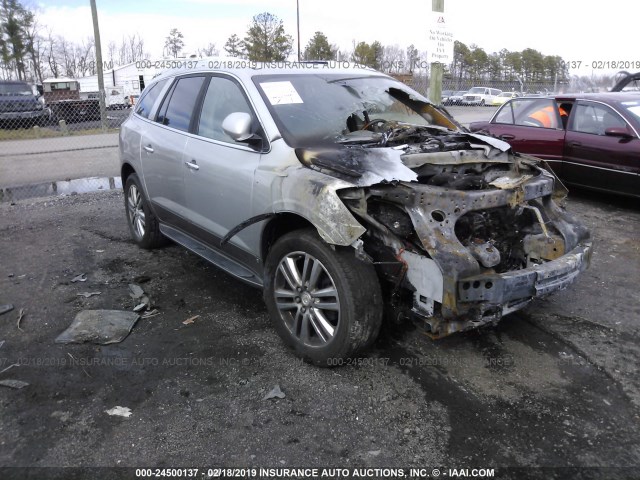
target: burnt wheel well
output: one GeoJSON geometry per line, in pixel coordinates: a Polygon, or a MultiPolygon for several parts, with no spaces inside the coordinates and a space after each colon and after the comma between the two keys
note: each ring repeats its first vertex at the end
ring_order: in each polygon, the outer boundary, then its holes
{"type": "Polygon", "coordinates": [[[136,173],[134,169],[130,164],[126,163],[122,165],[121,171],[121,175],[122,185],[124,189],[124,187],[128,178],[131,174],[136,173]]]}
{"type": "Polygon", "coordinates": [[[264,229],[262,234],[261,251],[261,257],[264,262],[273,244],[282,236],[290,232],[311,227],[315,228],[312,223],[303,217],[292,213],[279,213],[272,219],[268,223],[264,229]]]}

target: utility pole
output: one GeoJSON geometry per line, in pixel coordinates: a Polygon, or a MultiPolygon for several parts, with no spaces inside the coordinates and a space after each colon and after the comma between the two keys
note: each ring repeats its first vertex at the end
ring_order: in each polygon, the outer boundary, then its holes
{"type": "MultiPolygon", "coordinates": [[[[443,63],[435,62],[430,63],[429,88],[429,100],[436,105],[440,105],[441,101],[442,85],[444,67],[443,63]]],[[[444,11],[444,0],[432,0],[432,11],[443,13],[444,11]]]]}
{"type": "Polygon", "coordinates": [[[302,61],[301,60],[300,41],[300,25],[299,4],[299,0],[296,0],[297,8],[297,42],[298,58],[298,62],[302,61]]]}
{"type": "Polygon", "coordinates": [[[99,28],[96,4],[96,0],[90,0],[92,14],[94,34],[94,39],[96,55],[97,71],[98,78],[99,98],[101,125],[102,130],[106,130],[107,126],[106,121],[105,94],[103,70],[103,65],[101,48],[99,28]]]}

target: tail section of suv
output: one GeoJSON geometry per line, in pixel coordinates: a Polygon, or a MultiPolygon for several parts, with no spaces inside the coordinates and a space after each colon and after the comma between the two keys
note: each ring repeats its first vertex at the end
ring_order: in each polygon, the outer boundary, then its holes
{"type": "Polygon", "coordinates": [[[37,99],[28,83],[17,81],[0,81],[0,125],[8,127],[21,127],[28,128],[36,124],[40,124],[48,120],[50,115],[44,104],[37,99]]]}

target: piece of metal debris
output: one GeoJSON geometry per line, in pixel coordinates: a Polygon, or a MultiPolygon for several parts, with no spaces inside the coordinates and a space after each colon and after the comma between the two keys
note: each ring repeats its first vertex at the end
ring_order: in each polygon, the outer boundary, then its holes
{"type": "Polygon", "coordinates": [[[97,252],[95,253],[104,253],[105,251],[106,250],[99,249],[95,251],[97,252]]]}
{"type": "Polygon", "coordinates": [[[141,303],[137,305],[133,308],[134,313],[135,312],[138,313],[143,311],[146,310],[147,306],[147,304],[145,303],[141,303]]]}
{"type": "Polygon", "coordinates": [[[368,454],[375,457],[375,456],[379,456],[381,452],[381,450],[371,450],[373,451],[368,451],[368,454]]]}
{"type": "Polygon", "coordinates": [[[15,307],[11,304],[2,304],[4,305],[0,305],[0,315],[7,313],[13,310],[14,308],[15,307]]]}
{"type": "Polygon", "coordinates": [[[20,365],[16,363],[11,365],[10,365],[1,371],[0,372],[1,375],[3,373],[14,367],[19,366],[21,366],[20,365]]]}
{"type": "Polygon", "coordinates": [[[132,415],[130,408],[126,407],[117,406],[113,408],[105,411],[108,415],[114,416],[118,416],[127,417],[127,418],[132,415]]]}
{"type": "Polygon", "coordinates": [[[144,291],[139,285],[135,284],[130,284],[128,285],[130,292],[130,294],[131,298],[136,299],[143,297],[144,293],[144,291]]]}
{"type": "Polygon", "coordinates": [[[89,342],[103,345],[121,342],[126,338],[139,318],[138,314],[133,312],[116,310],[83,310],[77,314],[71,325],[61,334],[55,340],[56,343],[80,343],[89,342]]]}
{"type": "Polygon", "coordinates": [[[81,296],[87,298],[89,298],[96,295],[100,295],[102,293],[99,291],[95,291],[97,292],[82,292],[77,294],[77,296],[81,296]]]}
{"type": "Polygon", "coordinates": [[[11,379],[3,379],[5,380],[0,380],[0,385],[15,389],[21,389],[29,385],[29,383],[23,381],[11,379]]]}
{"type": "Polygon", "coordinates": [[[25,312],[23,308],[22,307],[19,311],[17,321],[17,326],[18,330],[22,331],[22,329],[20,326],[20,324],[25,315],[25,312]]]}
{"type": "Polygon", "coordinates": [[[201,316],[200,315],[196,315],[187,319],[182,322],[185,325],[189,325],[194,323],[196,319],[197,319],[201,316]]]}
{"type": "Polygon", "coordinates": [[[153,309],[144,313],[142,316],[142,318],[150,318],[155,316],[160,315],[160,313],[157,309],[153,309]]]}
{"type": "Polygon", "coordinates": [[[285,398],[285,393],[280,389],[279,385],[276,384],[272,390],[263,398],[263,400],[267,400],[277,398],[281,398],[279,399],[285,398]]]}
{"type": "Polygon", "coordinates": [[[71,279],[72,284],[73,283],[80,282],[85,282],[87,281],[87,277],[85,273],[81,273],[83,274],[80,274],[71,279]]]}

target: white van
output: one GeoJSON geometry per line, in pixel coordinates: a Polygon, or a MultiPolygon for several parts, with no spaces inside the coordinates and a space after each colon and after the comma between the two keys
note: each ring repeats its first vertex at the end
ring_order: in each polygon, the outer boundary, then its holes
{"type": "Polygon", "coordinates": [[[479,105],[483,106],[492,104],[494,100],[502,91],[498,89],[491,88],[485,87],[473,87],[464,95],[461,103],[464,105],[479,105]]]}

